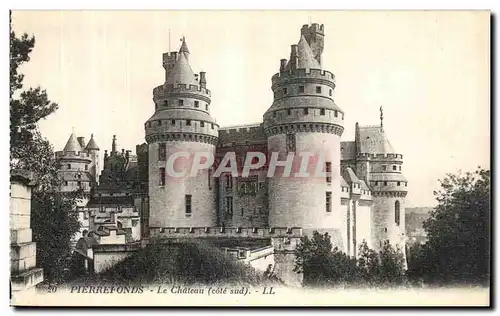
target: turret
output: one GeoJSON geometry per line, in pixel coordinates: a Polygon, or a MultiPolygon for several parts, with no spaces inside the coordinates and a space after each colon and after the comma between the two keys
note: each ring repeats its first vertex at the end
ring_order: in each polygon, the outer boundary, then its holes
{"type": "MultiPolygon", "coordinates": [[[[176,177],[168,173],[167,161],[171,155],[180,151],[190,153],[192,158],[196,151],[214,155],[218,132],[218,125],[210,114],[211,93],[206,87],[206,73],[202,71],[197,79],[189,63],[189,57],[190,53],[184,37],[179,52],[172,52],[163,54],[163,65],[166,71],[165,83],[153,89],[153,100],[155,104],[155,112],[145,124],[145,132],[148,145],[150,214],[149,221],[150,227],[214,226],[216,221],[215,210],[215,192],[211,189],[208,170],[203,170],[193,177],[176,177]]],[[[189,171],[185,164],[180,172],[189,171]]]]}
{"type": "MultiPolygon", "coordinates": [[[[274,95],[274,102],[264,115],[264,130],[268,138],[268,152],[270,157],[273,153],[278,153],[278,161],[284,161],[290,153],[294,155],[294,168],[290,177],[283,175],[283,168],[278,167],[269,181],[269,227],[302,227],[305,234],[311,234],[316,231],[329,233],[335,245],[342,248],[342,240],[340,222],[340,137],[343,132],[344,111],[333,101],[333,91],[335,87],[335,77],[331,72],[322,70],[319,62],[315,56],[302,31],[297,45],[291,45],[290,58],[287,63],[284,59],[280,60],[280,72],[272,76],[272,88],[274,95]],[[309,176],[304,178],[295,177],[302,160],[302,154],[313,154],[309,161],[309,176]],[[326,177],[315,172],[317,168],[328,173],[326,177]]],[[[316,56],[320,59],[322,51],[318,51],[316,56]]]]}
{"type": "Polygon", "coordinates": [[[357,145],[356,152],[356,156],[357,174],[364,179],[371,189],[373,198],[372,217],[372,243],[375,248],[380,248],[383,244],[387,239],[394,246],[398,246],[404,253],[406,240],[405,231],[405,198],[407,194],[407,180],[402,173],[403,155],[394,150],[383,128],[383,115],[381,110],[381,125],[363,126],[356,125],[355,141],[357,145]]]}
{"type": "Polygon", "coordinates": [[[94,134],[91,134],[91,137],[85,148],[85,149],[90,155],[92,159],[92,163],[90,165],[89,169],[90,173],[94,180],[96,186],[99,181],[100,165],[100,153],[99,155],[100,150],[94,138],[94,134]]]}
{"type": "MultiPolygon", "coordinates": [[[[63,150],[55,153],[57,159],[61,166],[58,173],[62,181],[62,185],[60,189],[61,192],[72,192],[79,189],[83,189],[84,192],[90,192],[93,180],[89,171],[93,160],[91,154],[81,145],[84,141],[84,137],[77,137],[72,132],[63,150]]],[[[84,199],[84,205],[86,202],[84,199]]]]}

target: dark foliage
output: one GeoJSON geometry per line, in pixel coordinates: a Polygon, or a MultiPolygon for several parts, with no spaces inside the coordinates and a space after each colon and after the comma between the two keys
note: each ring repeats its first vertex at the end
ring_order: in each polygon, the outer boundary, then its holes
{"type": "Polygon", "coordinates": [[[297,254],[294,271],[298,273],[303,273],[303,285],[309,287],[343,287],[350,286],[354,287],[367,286],[374,287],[402,285],[405,284],[405,265],[403,253],[398,249],[393,249],[389,243],[385,243],[381,250],[378,252],[368,248],[366,242],[362,243],[359,248],[359,255],[357,260],[340,251],[336,248],[332,249],[329,233],[321,234],[314,232],[312,238],[304,237],[297,248],[297,254]]]}
{"type": "Polygon", "coordinates": [[[488,284],[489,279],[490,247],[490,184],[491,178],[490,171],[479,168],[473,173],[458,174],[456,175],[450,174],[441,182],[441,190],[435,193],[438,205],[424,225],[428,235],[428,241],[423,245],[415,245],[410,248],[409,265],[409,275],[413,280],[430,284],[442,285],[459,284],[488,284]]]}
{"type": "Polygon", "coordinates": [[[168,244],[153,242],[147,246],[113,267],[98,275],[98,280],[122,283],[153,284],[157,283],[168,284],[244,284],[255,285],[274,282],[280,282],[271,273],[263,274],[229,256],[215,246],[205,242],[188,242],[180,244],[168,244]]]}
{"type": "Polygon", "coordinates": [[[55,158],[51,144],[40,134],[37,123],[52,113],[58,108],[57,104],[50,101],[45,91],[39,87],[32,89],[23,90],[23,74],[19,73],[19,67],[30,60],[29,55],[35,46],[35,38],[24,34],[18,39],[11,25],[10,37],[10,167],[34,172],[36,186],[32,190],[31,227],[33,231],[33,240],[37,242],[37,265],[44,269],[45,279],[49,281],[62,281],[67,276],[68,264],[67,257],[70,251],[70,239],[79,228],[79,223],[76,213],[71,211],[76,205],[76,200],[81,197],[81,192],[75,192],[71,194],[63,194],[57,191],[61,185],[61,180],[57,174],[59,166],[55,158]]]}

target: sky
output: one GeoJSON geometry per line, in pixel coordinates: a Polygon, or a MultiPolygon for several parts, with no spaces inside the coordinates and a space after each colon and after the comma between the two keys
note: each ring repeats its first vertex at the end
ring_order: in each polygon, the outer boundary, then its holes
{"type": "Polygon", "coordinates": [[[384,107],[384,128],[394,149],[404,156],[403,172],[408,181],[407,207],[436,205],[433,191],[439,188],[438,180],[450,173],[475,170],[477,166],[490,167],[490,17],[488,12],[446,11],[405,12],[401,11],[70,11],[13,11],[13,28],[19,34],[25,32],[36,36],[36,44],[29,63],[20,69],[25,75],[25,86],[40,86],[46,90],[50,99],[59,104],[59,110],[40,123],[41,133],[52,142],[55,150],[62,150],[72,131],[88,140],[92,132],[103,154],[104,149],[110,150],[112,135],[117,135],[119,147],[135,151],[135,145],[145,142],[144,124],[154,111],[152,89],[164,83],[165,75],[162,65],[162,53],[179,49],[181,36],[185,36],[190,52],[190,63],[195,73],[207,71],[207,86],[212,92],[211,114],[221,126],[238,125],[261,122],[263,113],[272,105],[271,76],[279,71],[280,58],[289,58],[290,45],[298,43],[301,25],[311,22],[325,24],[325,46],[322,59],[324,69],[331,71],[336,75],[335,101],[345,112],[343,141],[353,140],[355,123],[362,125],[379,124],[379,107],[384,107]]]}

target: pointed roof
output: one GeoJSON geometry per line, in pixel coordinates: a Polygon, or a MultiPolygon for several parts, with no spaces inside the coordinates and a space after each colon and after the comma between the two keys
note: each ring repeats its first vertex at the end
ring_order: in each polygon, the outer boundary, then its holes
{"type": "Polygon", "coordinates": [[[168,73],[168,78],[167,76],[166,84],[171,84],[175,85],[179,84],[194,85],[199,85],[184,53],[180,53],[177,61],[173,67],[168,73]]]}
{"type": "Polygon", "coordinates": [[[360,181],[360,180],[352,169],[353,168],[348,167],[343,170],[343,178],[349,183],[359,183],[360,181]]]}
{"type": "Polygon", "coordinates": [[[380,154],[396,153],[393,148],[381,126],[359,126],[359,133],[360,151],[361,153],[380,154]]]}
{"type": "Polygon", "coordinates": [[[184,37],[181,39],[182,43],[182,44],[179,51],[181,53],[187,53],[189,54],[190,52],[188,48],[184,37]]]}
{"type": "Polygon", "coordinates": [[[63,150],[65,152],[70,152],[70,151],[74,152],[83,151],[83,149],[80,145],[77,139],[74,134],[75,133],[72,133],[69,138],[63,150]]]}
{"type": "Polygon", "coordinates": [[[314,57],[312,50],[307,42],[307,41],[303,35],[302,34],[297,46],[298,63],[297,68],[301,69],[302,68],[307,68],[320,69],[321,67],[317,60],[314,57]]]}
{"type": "MultiPolygon", "coordinates": [[[[307,68],[314,69],[321,69],[319,62],[315,59],[312,50],[307,41],[302,34],[297,46],[297,69],[303,69],[307,68]]],[[[291,57],[290,59],[285,67],[285,70],[290,70],[291,65],[290,63],[291,57]]]]}
{"type": "Polygon", "coordinates": [[[93,133],[92,135],[91,133],[91,138],[87,144],[86,148],[84,149],[89,150],[98,150],[100,149],[96,143],[94,139],[93,133]]]}

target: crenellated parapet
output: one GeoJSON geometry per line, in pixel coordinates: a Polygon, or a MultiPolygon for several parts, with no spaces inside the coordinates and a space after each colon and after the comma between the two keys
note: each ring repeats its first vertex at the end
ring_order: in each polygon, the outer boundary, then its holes
{"type": "Polygon", "coordinates": [[[373,197],[378,198],[378,197],[397,198],[402,198],[406,197],[408,192],[406,191],[377,191],[373,190],[372,193],[373,197]]]}
{"type": "Polygon", "coordinates": [[[89,164],[92,160],[91,154],[87,152],[83,151],[74,152],[72,151],[59,151],[55,153],[57,159],[77,160],[79,161],[83,160],[89,162],[89,164]]]}
{"type": "Polygon", "coordinates": [[[341,136],[344,130],[342,126],[330,124],[330,123],[287,123],[276,126],[272,126],[265,129],[265,132],[268,137],[280,134],[299,133],[307,132],[314,133],[327,133],[336,135],[341,136]]]}
{"type": "Polygon", "coordinates": [[[153,89],[153,93],[154,101],[156,102],[160,100],[175,96],[179,97],[188,96],[193,98],[197,98],[206,102],[210,103],[211,94],[210,90],[202,87],[198,85],[184,84],[176,84],[178,85],[170,84],[165,84],[156,87],[153,89]]]}
{"type": "Polygon", "coordinates": [[[194,142],[205,143],[210,144],[215,146],[218,142],[217,136],[213,136],[204,134],[182,133],[174,133],[170,134],[160,133],[159,134],[147,135],[146,140],[149,144],[153,143],[162,142],[178,141],[189,142],[194,142]]]}
{"type": "Polygon", "coordinates": [[[358,153],[360,154],[357,154],[357,159],[360,160],[368,160],[376,162],[385,162],[383,161],[390,162],[403,162],[403,155],[401,154],[394,154],[390,153],[380,154],[362,153],[358,153]]]}
{"type": "Polygon", "coordinates": [[[260,228],[250,228],[232,227],[228,228],[224,227],[164,227],[160,228],[150,227],[150,236],[158,238],[202,238],[215,237],[226,238],[230,237],[235,238],[274,238],[279,237],[298,238],[303,236],[302,228],[296,227],[284,228],[286,227],[260,228]]]}
{"type": "Polygon", "coordinates": [[[335,87],[335,75],[331,72],[326,70],[318,69],[293,69],[277,73],[272,76],[272,87],[280,85],[291,84],[299,82],[304,82],[306,79],[308,82],[322,84],[330,86],[333,90],[335,87]]]}

